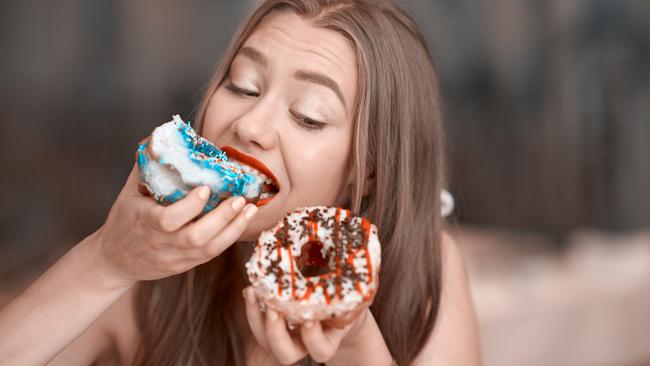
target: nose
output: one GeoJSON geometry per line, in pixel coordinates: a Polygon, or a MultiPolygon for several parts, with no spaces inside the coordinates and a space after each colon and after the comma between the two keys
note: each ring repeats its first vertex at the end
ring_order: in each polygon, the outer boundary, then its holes
{"type": "Polygon", "coordinates": [[[268,101],[260,100],[231,124],[231,130],[242,142],[255,145],[260,148],[267,150],[272,148],[276,145],[277,137],[276,130],[273,121],[273,105],[268,101]]]}

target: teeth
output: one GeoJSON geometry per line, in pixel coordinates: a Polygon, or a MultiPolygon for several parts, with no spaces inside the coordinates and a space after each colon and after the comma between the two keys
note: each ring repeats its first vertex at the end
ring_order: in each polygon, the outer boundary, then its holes
{"type": "Polygon", "coordinates": [[[272,194],[268,192],[265,192],[260,195],[260,200],[263,199],[264,199],[268,198],[272,196],[272,194]]]}
{"type": "Polygon", "coordinates": [[[266,184],[270,185],[274,185],[273,180],[268,177],[264,174],[256,169],[244,163],[237,161],[237,162],[241,167],[244,172],[252,174],[259,178],[262,181],[266,184]]]}
{"type": "Polygon", "coordinates": [[[265,182],[265,181],[269,180],[266,176],[258,171],[254,170],[251,173],[253,174],[260,179],[260,180],[265,182]]]}
{"type": "Polygon", "coordinates": [[[247,167],[249,173],[254,175],[262,181],[268,184],[272,184],[272,180],[266,176],[266,175],[255,169],[250,167],[247,167]]]}

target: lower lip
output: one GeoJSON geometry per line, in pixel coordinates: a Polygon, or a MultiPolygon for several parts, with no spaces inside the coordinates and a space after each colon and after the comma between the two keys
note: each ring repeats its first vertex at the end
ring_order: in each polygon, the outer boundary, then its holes
{"type": "MultiPolygon", "coordinates": [[[[267,204],[271,201],[278,195],[279,192],[279,188],[276,192],[270,196],[262,199],[263,198],[258,199],[258,201],[254,203],[257,207],[261,207],[267,204]]],[[[238,163],[245,164],[240,162],[236,159],[232,159],[238,163]]]]}
{"type": "Polygon", "coordinates": [[[277,180],[273,174],[259,161],[253,157],[242,153],[230,146],[224,146],[220,149],[225,152],[227,156],[231,157],[233,159],[243,163],[259,171],[265,175],[269,178],[272,179],[278,188],[277,180]]]}
{"type": "Polygon", "coordinates": [[[258,200],[255,205],[258,207],[261,207],[267,204],[272,200],[274,199],[277,194],[277,193],[270,197],[263,199],[258,200]]]}

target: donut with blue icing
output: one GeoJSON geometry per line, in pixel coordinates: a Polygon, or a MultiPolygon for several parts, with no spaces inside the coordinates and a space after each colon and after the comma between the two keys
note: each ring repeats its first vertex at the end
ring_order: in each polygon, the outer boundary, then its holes
{"type": "MultiPolygon", "coordinates": [[[[136,153],[136,157],[141,185],[140,191],[149,194],[161,204],[168,205],[185,197],[196,186],[209,186],[211,193],[202,213],[204,214],[212,210],[222,201],[231,196],[242,196],[249,202],[261,206],[269,202],[279,190],[276,179],[268,169],[253,167],[257,164],[247,164],[248,161],[239,161],[229,157],[226,151],[218,148],[205,138],[197,135],[190,125],[182,120],[179,115],[174,115],[172,120],[154,129],[151,135],[139,143],[136,153]]],[[[231,148],[232,154],[241,160],[256,160],[231,148]]]]}

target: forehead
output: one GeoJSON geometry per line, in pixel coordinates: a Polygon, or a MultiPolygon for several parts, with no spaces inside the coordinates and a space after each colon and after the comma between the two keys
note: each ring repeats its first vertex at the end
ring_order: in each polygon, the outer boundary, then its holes
{"type": "Polygon", "coordinates": [[[356,58],[353,50],[348,40],[342,35],[332,30],[314,26],[308,21],[292,13],[274,13],[266,16],[245,42],[242,48],[251,47],[263,54],[268,62],[267,66],[273,73],[294,73],[298,71],[316,72],[328,76],[337,83],[345,100],[345,105],[349,107],[353,104],[356,92],[357,75],[356,58]]]}

